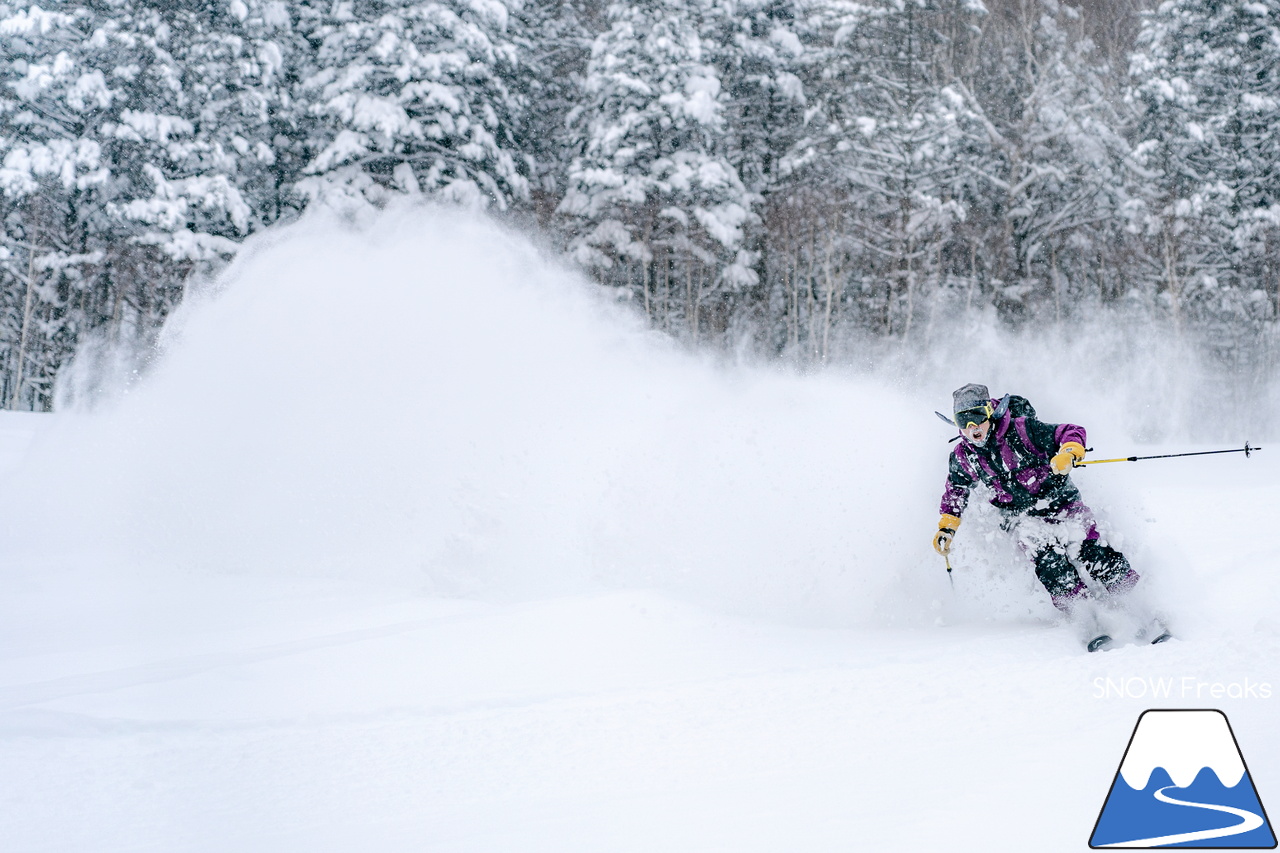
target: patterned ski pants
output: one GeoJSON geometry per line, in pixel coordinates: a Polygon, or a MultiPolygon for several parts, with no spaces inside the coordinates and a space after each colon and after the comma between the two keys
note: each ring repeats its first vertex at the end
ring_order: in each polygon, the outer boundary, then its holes
{"type": "Polygon", "coordinates": [[[1122,553],[1102,540],[1091,510],[1078,500],[1045,514],[1010,514],[1005,517],[1004,528],[1014,532],[1020,548],[1033,562],[1037,578],[1048,592],[1055,607],[1069,614],[1076,605],[1090,597],[1089,589],[1080,574],[1081,568],[1106,591],[1107,596],[1122,596],[1136,585],[1140,577],[1122,553]]]}

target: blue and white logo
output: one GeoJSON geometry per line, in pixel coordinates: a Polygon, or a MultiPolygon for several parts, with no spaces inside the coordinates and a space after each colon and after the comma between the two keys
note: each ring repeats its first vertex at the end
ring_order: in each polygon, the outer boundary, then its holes
{"type": "Polygon", "coordinates": [[[1275,849],[1277,842],[1225,714],[1216,710],[1148,710],[1140,716],[1091,838],[1090,848],[1161,848],[1165,847],[1275,849]]]}

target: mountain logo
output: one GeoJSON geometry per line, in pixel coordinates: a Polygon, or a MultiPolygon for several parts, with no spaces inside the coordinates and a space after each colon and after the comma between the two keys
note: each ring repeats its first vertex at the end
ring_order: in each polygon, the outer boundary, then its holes
{"type": "Polygon", "coordinates": [[[1139,718],[1089,841],[1090,848],[1151,848],[1274,849],[1278,844],[1225,714],[1217,710],[1147,710],[1139,718]]]}

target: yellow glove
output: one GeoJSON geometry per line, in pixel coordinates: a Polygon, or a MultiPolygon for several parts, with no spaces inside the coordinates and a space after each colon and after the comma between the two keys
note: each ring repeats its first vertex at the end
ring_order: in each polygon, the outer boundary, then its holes
{"type": "Polygon", "coordinates": [[[1056,473],[1063,474],[1083,460],[1086,452],[1084,447],[1076,442],[1067,442],[1060,446],[1058,452],[1051,460],[1051,465],[1056,473]]]}
{"type": "Polygon", "coordinates": [[[943,514],[940,519],[938,526],[939,528],[933,539],[933,546],[940,555],[947,556],[950,550],[953,537],[961,521],[959,517],[947,514],[943,514]]]}

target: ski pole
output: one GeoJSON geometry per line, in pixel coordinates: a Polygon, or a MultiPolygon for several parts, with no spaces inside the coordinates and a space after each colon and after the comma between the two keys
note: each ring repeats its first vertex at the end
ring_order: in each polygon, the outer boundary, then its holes
{"type": "Polygon", "coordinates": [[[946,565],[946,569],[951,587],[954,592],[954,578],[952,574],[952,567],[949,561],[949,554],[943,554],[946,565]]]}
{"type": "Polygon", "coordinates": [[[1155,459],[1242,452],[1248,457],[1254,452],[1263,449],[1259,447],[1252,447],[1247,441],[1243,448],[1221,450],[1142,456],[1132,456],[1112,459],[1090,460],[1076,463],[1075,467],[1081,467],[1089,465],[1119,462],[1129,462],[1155,459]]]}

